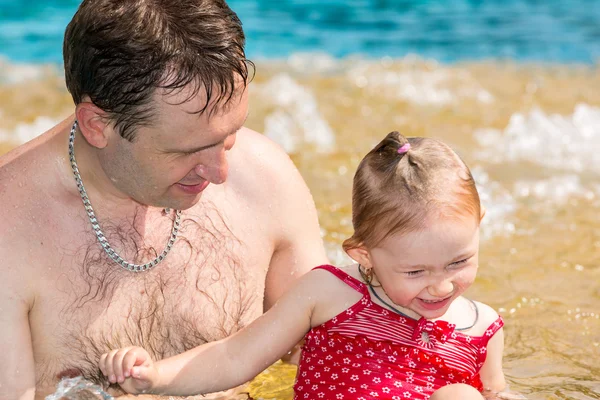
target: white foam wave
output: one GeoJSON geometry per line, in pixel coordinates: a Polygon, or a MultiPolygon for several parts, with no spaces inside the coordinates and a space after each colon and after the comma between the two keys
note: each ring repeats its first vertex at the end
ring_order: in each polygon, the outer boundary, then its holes
{"type": "MultiPolygon", "coordinates": [[[[381,59],[371,59],[358,56],[351,56],[340,59],[335,58],[328,54],[320,52],[314,52],[306,53],[301,52],[293,54],[281,62],[294,73],[306,75],[331,74],[344,74],[351,83],[356,86],[377,94],[393,99],[401,99],[419,105],[443,105],[459,103],[463,99],[471,99],[483,103],[492,103],[494,99],[493,95],[482,87],[469,71],[464,69],[445,66],[432,59],[424,59],[416,55],[411,55],[401,58],[382,57],[381,59]]],[[[277,64],[277,60],[269,60],[270,64],[277,64]]]]}
{"type": "Polygon", "coordinates": [[[55,66],[46,65],[17,63],[10,62],[6,59],[0,58],[0,84],[7,85],[11,85],[33,80],[39,80],[51,74],[57,74],[58,72],[55,66]]]}
{"type": "Polygon", "coordinates": [[[388,97],[403,100],[420,105],[445,105],[459,102],[465,99],[472,99],[484,103],[490,103],[494,101],[493,95],[480,86],[468,71],[445,67],[432,60],[426,61],[414,56],[402,59],[402,70],[387,68],[392,64],[392,59],[382,59],[380,64],[369,61],[362,61],[348,71],[348,77],[355,85],[388,97]]]}
{"type": "Polygon", "coordinates": [[[590,106],[586,104],[577,104],[571,116],[555,114],[548,115],[539,109],[534,109],[528,114],[516,113],[511,117],[507,127],[503,131],[494,129],[487,129],[476,131],[475,136],[482,148],[477,154],[478,158],[494,163],[526,161],[555,170],[562,170],[580,173],[585,171],[600,173],[600,108],[590,106]]]}
{"type": "Polygon", "coordinates": [[[485,207],[486,214],[482,222],[482,238],[488,239],[496,235],[502,234],[509,235],[515,232],[515,225],[511,217],[514,213],[517,207],[515,199],[511,192],[505,188],[498,182],[492,181],[486,171],[480,166],[476,166],[470,170],[476,182],[482,206],[485,207]]]}
{"type": "Polygon", "coordinates": [[[335,243],[331,243],[325,242],[324,245],[326,250],[326,254],[328,258],[332,263],[333,265],[342,266],[348,265],[356,262],[350,258],[345,252],[339,244],[335,243]]]}
{"type": "Polygon", "coordinates": [[[259,91],[261,100],[274,106],[275,110],[265,117],[265,123],[264,134],[279,144],[289,153],[295,152],[299,144],[303,142],[314,145],[317,151],[328,152],[335,147],[335,136],[328,123],[318,110],[318,105],[314,96],[310,91],[293,80],[289,75],[282,73],[275,76],[264,84],[258,86],[255,90],[259,91]]]}
{"type": "Polygon", "coordinates": [[[308,71],[311,73],[326,73],[339,70],[342,64],[339,60],[326,53],[321,52],[309,53],[297,52],[299,53],[294,53],[288,57],[287,64],[296,72],[301,73],[305,73],[308,71]]]}
{"type": "Polygon", "coordinates": [[[516,182],[514,186],[515,196],[523,198],[526,197],[533,197],[540,200],[549,200],[553,205],[560,204],[566,204],[572,197],[580,197],[591,200],[600,194],[600,185],[591,186],[583,185],[579,176],[571,174],[558,176],[543,180],[521,180],[516,182]]]}
{"type": "Polygon", "coordinates": [[[36,118],[34,122],[30,124],[25,123],[21,123],[16,126],[16,128],[10,131],[0,129],[0,142],[14,143],[15,145],[19,145],[29,141],[40,135],[42,133],[48,130],[57,124],[61,120],[42,116],[37,118],[36,118]]]}

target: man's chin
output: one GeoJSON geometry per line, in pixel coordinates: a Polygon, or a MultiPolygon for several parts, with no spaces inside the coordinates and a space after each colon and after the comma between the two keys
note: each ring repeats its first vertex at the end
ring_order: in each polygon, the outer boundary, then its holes
{"type": "Polygon", "coordinates": [[[177,196],[177,198],[166,199],[165,203],[169,205],[165,206],[169,208],[183,211],[192,208],[199,203],[202,197],[203,192],[193,195],[177,196]]]}

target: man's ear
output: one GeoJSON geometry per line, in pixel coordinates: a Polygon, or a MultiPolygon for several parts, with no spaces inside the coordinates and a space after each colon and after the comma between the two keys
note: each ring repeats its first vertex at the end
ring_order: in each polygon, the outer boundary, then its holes
{"type": "Polygon", "coordinates": [[[372,265],[369,252],[364,246],[360,246],[355,248],[351,248],[346,251],[349,256],[354,260],[366,268],[372,268],[372,265]]]}
{"type": "Polygon", "coordinates": [[[75,114],[78,124],[79,129],[82,135],[91,146],[101,149],[107,146],[109,133],[108,120],[106,117],[106,113],[86,98],[82,103],[77,104],[75,114]]]}

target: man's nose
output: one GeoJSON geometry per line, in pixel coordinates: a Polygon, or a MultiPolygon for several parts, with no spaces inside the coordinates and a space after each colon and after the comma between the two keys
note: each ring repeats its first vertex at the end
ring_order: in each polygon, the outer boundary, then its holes
{"type": "Polygon", "coordinates": [[[211,157],[195,167],[195,173],[204,179],[208,180],[211,184],[221,184],[226,181],[228,174],[228,164],[225,147],[216,150],[213,157],[211,157]]]}
{"type": "Polygon", "coordinates": [[[451,294],[454,290],[454,285],[451,280],[447,279],[442,279],[432,283],[428,288],[428,292],[433,296],[438,298],[442,298],[446,297],[451,294]]]}

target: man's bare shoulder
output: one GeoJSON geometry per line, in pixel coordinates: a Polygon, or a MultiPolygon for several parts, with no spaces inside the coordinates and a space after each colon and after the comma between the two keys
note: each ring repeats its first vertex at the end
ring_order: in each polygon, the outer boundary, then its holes
{"type": "MultiPolygon", "coordinates": [[[[32,161],[39,160],[49,153],[50,149],[53,145],[52,140],[65,129],[69,126],[68,119],[61,122],[28,142],[16,147],[7,153],[0,156],[0,174],[4,174],[16,168],[21,168],[32,161]]],[[[67,143],[65,143],[65,150],[67,147],[67,143]]]]}
{"type": "Polygon", "coordinates": [[[240,192],[255,205],[262,203],[271,207],[270,212],[276,212],[279,204],[286,210],[287,205],[279,203],[284,202],[289,205],[290,199],[295,197],[298,202],[308,201],[312,202],[312,197],[300,173],[286,152],[277,144],[263,135],[247,128],[241,128],[230,158],[230,174],[229,181],[235,187],[236,191],[240,192]]]}
{"type": "Polygon", "coordinates": [[[244,166],[243,170],[233,170],[254,175],[264,183],[274,183],[281,180],[286,179],[289,173],[297,174],[297,170],[287,153],[275,142],[263,135],[248,128],[242,128],[238,134],[236,145],[233,150],[235,155],[232,160],[232,167],[240,166],[244,166]]]}
{"type": "Polygon", "coordinates": [[[64,187],[64,157],[55,151],[56,131],[53,129],[41,135],[35,139],[14,149],[0,158],[0,218],[2,225],[0,240],[0,257],[6,260],[7,253],[13,254],[20,247],[19,243],[32,242],[37,236],[42,235],[49,225],[49,220],[67,194],[59,195],[64,187]]]}
{"type": "Polygon", "coordinates": [[[2,219],[4,230],[11,227],[10,223],[18,214],[18,208],[24,205],[26,207],[29,200],[28,192],[29,190],[29,183],[35,179],[34,172],[32,166],[35,161],[35,149],[31,147],[30,142],[14,149],[8,153],[0,157],[0,205],[0,218],[2,219]]]}
{"type": "Polygon", "coordinates": [[[26,207],[45,193],[55,183],[57,164],[57,154],[53,153],[52,132],[49,131],[33,140],[18,147],[0,157],[0,202],[3,206],[0,213],[9,214],[14,214],[14,210],[11,210],[9,206],[15,206],[14,208],[26,207]]]}
{"type": "MultiPolygon", "coordinates": [[[[25,277],[31,276],[31,268],[22,260],[27,258],[25,242],[29,242],[32,238],[27,236],[28,218],[36,218],[35,214],[40,211],[31,206],[32,198],[29,185],[34,178],[31,173],[31,166],[35,159],[32,152],[30,143],[18,147],[0,158],[0,205],[0,221],[2,221],[0,232],[0,279],[6,288],[10,288],[11,294],[7,296],[0,296],[0,304],[5,305],[14,300],[18,301],[15,295],[24,296],[23,288],[27,287],[25,277]]],[[[34,236],[36,230],[31,232],[34,236]]],[[[24,298],[30,298],[26,294],[24,298]]]]}

